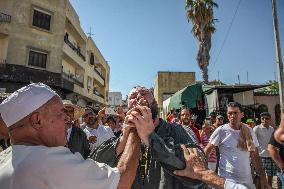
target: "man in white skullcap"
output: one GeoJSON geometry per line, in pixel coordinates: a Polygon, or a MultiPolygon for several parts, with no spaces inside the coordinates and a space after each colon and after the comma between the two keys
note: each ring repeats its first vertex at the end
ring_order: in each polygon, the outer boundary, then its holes
{"type": "MultiPolygon", "coordinates": [[[[84,160],[79,153],[72,154],[70,150],[64,147],[66,143],[66,133],[65,126],[66,116],[63,104],[59,96],[47,86],[41,83],[33,83],[18,90],[12,94],[0,104],[0,114],[5,124],[8,128],[11,139],[12,146],[0,153],[0,184],[1,188],[17,189],[29,189],[34,188],[55,189],[102,188],[100,189],[115,188],[130,188],[135,176],[139,156],[140,146],[140,140],[135,128],[132,128],[123,152],[116,168],[111,168],[104,164],[98,163],[90,159],[84,160]]],[[[146,109],[140,108],[141,115],[136,115],[135,120],[130,112],[127,118],[129,125],[137,128],[154,126],[148,123],[151,122],[151,113],[146,109]]]]}

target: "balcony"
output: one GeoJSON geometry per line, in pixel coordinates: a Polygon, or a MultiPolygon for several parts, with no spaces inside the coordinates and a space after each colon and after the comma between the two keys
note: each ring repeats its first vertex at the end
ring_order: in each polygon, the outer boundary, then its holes
{"type": "Polygon", "coordinates": [[[69,74],[62,72],[62,78],[63,78],[73,83],[74,84],[75,84],[83,88],[84,87],[83,80],[84,79],[76,78],[74,75],[70,74],[69,74]]]}
{"type": "Polygon", "coordinates": [[[105,102],[105,97],[101,94],[95,89],[93,91],[94,99],[100,103],[104,104],[105,102]]]}
{"type": "Polygon", "coordinates": [[[4,22],[9,23],[11,22],[11,16],[7,14],[0,12],[0,22],[4,22]]]}
{"type": "Polygon", "coordinates": [[[71,41],[70,42],[67,35],[64,36],[64,42],[78,55],[81,59],[82,57],[83,62],[84,61],[86,60],[85,56],[81,53],[80,47],[76,47],[71,41]]]}
{"type": "Polygon", "coordinates": [[[95,75],[95,79],[103,86],[105,86],[105,80],[101,73],[97,70],[96,69],[95,67],[94,69],[95,75]]]}

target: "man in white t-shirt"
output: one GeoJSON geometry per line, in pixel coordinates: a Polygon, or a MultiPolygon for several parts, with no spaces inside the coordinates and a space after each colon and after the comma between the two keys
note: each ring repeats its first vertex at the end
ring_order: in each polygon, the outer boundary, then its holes
{"type": "Polygon", "coordinates": [[[260,114],[261,120],[261,124],[254,127],[253,130],[255,133],[259,143],[259,148],[258,146],[259,152],[259,154],[261,158],[263,167],[264,167],[269,185],[272,186],[272,182],[273,176],[276,176],[278,171],[278,169],[276,165],[269,154],[267,148],[268,148],[268,144],[274,131],[274,128],[271,126],[270,125],[271,116],[269,112],[264,112],[260,114]]]}
{"type": "MultiPolygon", "coordinates": [[[[218,146],[220,153],[220,158],[218,174],[222,177],[234,183],[243,185],[250,189],[254,189],[255,187],[253,183],[251,172],[250,161],[252,163],[258,173],[261,177],[264,186],[269,188],[261,163],[258,153],[257,147],[259,146],[256,136],[252,129],[241,123],[241,119],[243,115],[240,104],[236,102],[230,102],[227,107],[227,114],[229,121],[229,123],[219,127],[215,130],[211,136],[208,144],[205,149],[205,153],[208,155],[212,149],[218,146]],[[239,133],[243,130],[247,132],[250,137],[241,139],[248,141],[249,146],[245,146],[246,150],[239,147],[240,137],[244,135],[239,133]]],[[[237,186],[232,188],[238,188],[237,186]]]]}
{"type": "Polygon", "coordinates": [[[97,147],[105,141],[115,136],[114,135],[114,134],[110,127],[106,127],[103,125],[99,124],[100,120],[99,115],[99,111],[95,109],[87,108],[86,107],[85,112],[82,117],[84,118],[85,126],[86,126],[83,130],[86,134],[88,141],[89,139],[90,148],[91,152],[95,150],[96,146],[97,147]]]}
{"type": "MultiPolygon", "coordinates": [[[[34,188],[41,189],[63,189],[94,188],[98,189],[117,188],[129,188],[134,180],[139,158],[140,146],[140,137],[147,137],[154,129],[151,112],[149,108],[140,106],[135,107],[135,111],[131,110],[126,119],[125,125],[136,128],[131,128],[125,147],[116,168],[111,168],[104,164],[96,162],[90,159],[84,160],[82,156],[78,153],[72,154],[69,149],[64,147],[66,143],[66,137],[65,122],[67,118],[63,104],[59,96],[51,89],[47,86],[41,83],[34,83],[17,90],[0,104],[0,114],[5,124],[8,128],[12,143],[12,146],[0,153],[0,184],[1,188],[17,189],[29,189],[34,188]],[[137,116],[137,110],[141,113],[137,116]],[[131,114],[136,113],[135,117],[131,114]],[[139,129],[139,137],[137,132],[139,129]]],[[[122,145],[118,142],[118,146],[122,145]]]]}

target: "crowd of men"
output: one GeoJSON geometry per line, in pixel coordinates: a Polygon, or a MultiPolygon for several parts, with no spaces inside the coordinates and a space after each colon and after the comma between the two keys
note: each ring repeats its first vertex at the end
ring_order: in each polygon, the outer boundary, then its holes
{"type": "MultiPolygon", "coordinates": [[[[105,108],[81,107],[68,100],[63,100],[50,88],[46,85],[41,83],[33,83],[16,91],[0,104],[0,166],[0,188],[18,189],[39,188],[57,189],[62,188],[109,188],[158,189],[223,188],[246,189],[271,188],[273,176],[281,177],[284,166],[284,148],[281,144],[284,139],[284,125],[274,133],[274,128],[270,125],[271,115],[265,111],[261,115],[261,124],[256,125],[240,122],[244,115],[241,105],[236,102],[228,102],[227,109],[226,124],[224,116],[212,113],[198,126],[190,109],[183,106],[177,115],[173,110],[165,120],[158,117],[157,103],[151,91],[145,87],[137,86],[132,89],[128,96],[128,111],[124,112],[122,108],[118,107],[115,115],[108,115],[105,108]]],[[[282,187],[280,178],[278,188],[282,187]]]]}

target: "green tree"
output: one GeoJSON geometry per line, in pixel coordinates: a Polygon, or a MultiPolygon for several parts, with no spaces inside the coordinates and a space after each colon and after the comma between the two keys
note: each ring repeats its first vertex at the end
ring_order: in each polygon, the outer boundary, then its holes
{"type": "Polygon", "coordinates": [[[214,32],[215,32],[214,21],[215,21],[213,13],[213,8],[219,6],[213,1],[215,0],[186,0],[186,10],[188,21],[192,21],[192,32],[194,36],[199,42],[199,47],[196,59],[199,67],[201,70],[203,79],[206,84],[208,83],[208,68],[210,57],[209,50],[210,52],[211,46],[211,37],[214,32]]]}

